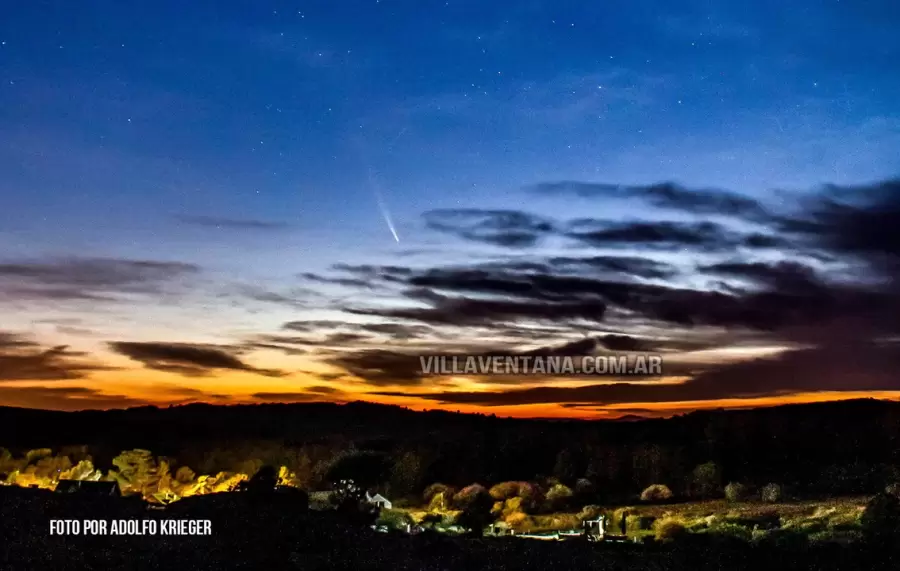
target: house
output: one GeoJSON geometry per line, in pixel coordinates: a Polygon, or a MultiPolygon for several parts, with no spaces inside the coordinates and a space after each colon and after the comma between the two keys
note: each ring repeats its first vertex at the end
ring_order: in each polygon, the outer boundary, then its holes
{"type": "Polygon", "coordinates": [[[367,491],[366,496],[367,502],[376,506],[382,509],[392,509],[392,503],[386,498],[380,494],[370,495],[367,491]]]}
{"type": "Polygon", "coordinates": [[[108,497],[121,497],[121,492],[117,482],[103,481],[71,480],[60,480],[54,490],[58,493],[75,493],[83,496],[108,497]]]}
{"type": "Polygon", "coordinates": [[[606,536],[607,521],[605,516],[600,516],[596,519],[584,520],[583,525],[584,531],[587,536],[591,538],[602,539],[606,536]]]}
{"type": "Polygon", "coordinates": [[[501,536],[514,535],[515,533],[513,529],[511,529],[507,523],[502,521],[499,521],[494,523],[488,528],[487,533],[493,536],[501,536]]]}

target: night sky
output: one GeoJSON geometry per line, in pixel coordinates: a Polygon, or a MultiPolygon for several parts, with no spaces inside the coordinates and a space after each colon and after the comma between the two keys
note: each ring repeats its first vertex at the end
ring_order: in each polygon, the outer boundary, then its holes
{"type": "Polygon", "coordinates": [[[900,100],[900,8],[894,0],[508,2],[383,0],[263,2],[50,2],[35,0],[3,7],[0,30],[0,404],[72,410],[190,402],[369,401],[510,415],[603,417],[867,396],[900,397],[900,100]],[[437,378],[420,375],[418,355],[518,352],[561,347],[594,354],[639,350],[665,354],[666,378],[437,378]]]}

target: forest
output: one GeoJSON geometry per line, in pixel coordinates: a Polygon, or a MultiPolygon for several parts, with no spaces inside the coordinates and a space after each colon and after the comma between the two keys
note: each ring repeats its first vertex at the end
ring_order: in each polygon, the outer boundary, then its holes
{"type": "Polygon", "coordinates": [[[741,410],[701,411],[671,418],[625,422],[526,420],[441,412],[415,412],[401,408],[363,403],[232,406],[192,405],[162,409],[144,408],[121,411],[66,413],[0,408],[0,432],[6,440],[0,450],[0,482],[53,489],[59,479],[116,480],[124,494],[139,494],[149,501],[167,501],[187,496],[233,489],[265,466],[276,469],[280,483],[310,491],[329,489],[338,478],[349,478],[402,504],[419,505],[432,501],[437,486],[456,493],[474,485],[490,490],[504,483],[531,491],[514,495],[527,497],[532,511],[549,511],[586,505],[631,502],[646,494],[661,493],[672,501],[720,498],[730,488],[744,495],[760,495],[777,485],[778,495],[800,499],[877,493],[900,479],[900,403],[865,400],[741,410]]]}

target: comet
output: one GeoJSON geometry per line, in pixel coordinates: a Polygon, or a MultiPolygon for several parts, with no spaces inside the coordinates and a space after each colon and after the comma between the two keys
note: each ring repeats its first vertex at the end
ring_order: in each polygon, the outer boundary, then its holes
{"type": "Polygon", "coordinates": [[[370,168],[369,170],[369,181],[377,202],[378,207],[386,224],[392,235],[396,243],[400,244],[400,239],[385,201],[373,174],[370,168]]]}

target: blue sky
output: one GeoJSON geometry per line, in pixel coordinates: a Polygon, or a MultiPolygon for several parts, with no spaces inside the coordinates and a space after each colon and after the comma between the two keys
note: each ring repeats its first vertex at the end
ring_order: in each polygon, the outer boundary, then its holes
{"type": "MultiPolygon", "coordinates": [[[[66,257],[150,260],[200,264],[213,291],[243,283],[284,293],[294,291],[298,272],[323,272],[336,263],[393,263],[398,259],[459,260],[501,252],[428,230],[421,214],[447,208],[524,209],[557,219],[592,217],[623,219],[655,217],[655,211],[632,199],[598,202],[575,197],[537,196],[523,189],[542,182],[578,181],[633,185],[672,181],[697,189],[719,188],[778,204],[781,190],[813,194],[822,183],[850,185],[882,181],[900,172],[900,42],[896,34],[900,13],[894,1],[710,2],[512,2],[368,0],[355,2],[161,2],[150,3],[33,1],[6,8],[0,29],[0,255],[4,261],[66,257]],[[401,239],[395,243],[375,198],[381,192],[401,239]]],[[[275,304],[246,317],[195,291],[205,301],[186,308],[222,321],[217,331],[265,329],[288,319],[291,310],[275,304]]],[[[71,312],[97,324],[98,306],[18,303],[8,313],[18,325],[71,312]]],[[[147,310],[137,304],[113,312],[143,327],[147,310]]],[[[151,330],[178,329],[177,317],[151,330]]],[[[190,333],[188,342],[219,335],[190,333]]]]}

